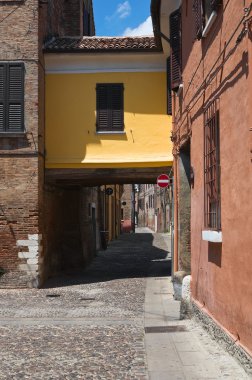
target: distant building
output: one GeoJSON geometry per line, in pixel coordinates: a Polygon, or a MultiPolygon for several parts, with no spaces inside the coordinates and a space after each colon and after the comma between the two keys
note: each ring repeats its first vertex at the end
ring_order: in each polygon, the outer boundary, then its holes
{"type": "Polygon", "coordinates": [[[156,185],[152,184],[147,184],[143,185],[139,185],[139,193],[136,194],[137,200],[138,227],[147,227],[151,228],[154,232],[171,232],[172,212],[172,193],[170,187],[162,189],[156,185]]]}

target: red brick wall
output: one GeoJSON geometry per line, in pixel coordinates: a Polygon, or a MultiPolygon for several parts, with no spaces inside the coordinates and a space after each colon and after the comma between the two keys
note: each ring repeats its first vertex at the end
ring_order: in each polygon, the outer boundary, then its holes
{"type": "MultiPolygon", "coordinates": [[[[191,195],[191,241],[192,295],[215,319],[237,338],[239,342],[252,352],[252,289],[249,285],[251,281],[252,258],[251,254],[252,240],[251,228],[252,224],[252,204],[251,199],[252,177],[250,136],[251,116],[251,32],[245,35],[237,45],[236,41],[243,29],[241,20],[244,15],[243,2],[223,0],[223,6],[207,37],[199,41],[193,41],[193,0],[182,1],[182,46],[184,47],[182,57],[184,90],[180,98],[175,98],[175,147],[178,151],[187,138],[191,138],[191,164],[194,170],[195,180],[191,195]],[[202,240],[201,233],[204,228],[204,191],[203,112],[208,100],[218,98],[220,114],[220,144],[221,190],[222,244],[212,244],[202,240]],[[211,80],[200,91],[200,87],[211,71],[211,80]],[[226,49],[213,69],[212,67],[225,45],[226,49]],[[240,25],[228,46],[226,45],[240,22],[240,25]]],[[[247,6],[250,1],[245,1],[247,6]]]]}
{"type": "MultiPolygon", "coordinates": [[[[17,8],[17,4],[10,4],[0,3],[0,13],[3,20],[0,24],[0,60],[20,60],[24,62],[25,66],[25,134],[21,137],[6,137],[0,136],[0,156],[1,180],[0,203],[1,207],[0,216],[0,267],[7,271],[18,271],[23,260],[18,258],[18,251],[22,250],[16,246],[17,240],[28,239],[28,234],[39,234],[39,218],[38,195],[42,190],[41,184],[43,179],[39,178],[38,165],[38,153],[40,146],[38,131],[38,65],[38,3],[31,0],[28,0],[17,8]]],[[[29,278],[23,271],[20,275],[0,277],[0,283],[24,286],[29,278]]]]}

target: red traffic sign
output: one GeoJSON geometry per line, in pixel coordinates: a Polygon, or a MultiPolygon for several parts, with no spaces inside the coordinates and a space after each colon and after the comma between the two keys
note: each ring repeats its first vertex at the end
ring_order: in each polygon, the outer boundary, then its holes
{"type": "Polygon", "coordinates": [[[157,181],[157,185],[162,188],[168,187],[170,183],[170,180],[168,175],[166,174],[162,174],[158,176],[157,181]]]}

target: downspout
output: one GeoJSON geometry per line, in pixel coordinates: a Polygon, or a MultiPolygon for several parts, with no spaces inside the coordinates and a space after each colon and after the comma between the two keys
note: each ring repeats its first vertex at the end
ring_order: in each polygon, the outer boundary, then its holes
{"type": "MultiPolygon", "coordinates": [[[[173,141],[173,146],[174,144],[173,151],[174,159],[173,163],[174,171],[174,188],[173,186],[174,194],[174,239],[173,264],[173,273],[177,272],[178,270],[178,175],[177,170],[178,166],[177,163],[176,142],[173,141]]],[[[172,109],[172,125],[173,137],[175,134],[175,122],[174,118],[175,112],[175,94],[173,94],[172,109]]]]}

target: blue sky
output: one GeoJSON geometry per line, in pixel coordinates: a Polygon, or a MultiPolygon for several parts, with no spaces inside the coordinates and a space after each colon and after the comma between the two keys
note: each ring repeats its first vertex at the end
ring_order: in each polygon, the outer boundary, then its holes
{"type": "Polygon", "coordinates": [[[136,35],[148,35],[152,34],[152,25],[150,15],[150,0],[93,0],[94,12],[96,28],[96,36],[113,36],[136,35]]]}

